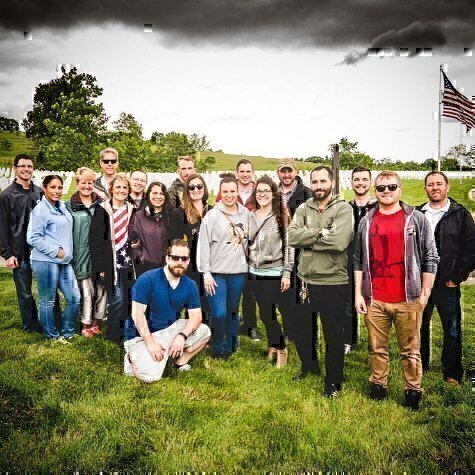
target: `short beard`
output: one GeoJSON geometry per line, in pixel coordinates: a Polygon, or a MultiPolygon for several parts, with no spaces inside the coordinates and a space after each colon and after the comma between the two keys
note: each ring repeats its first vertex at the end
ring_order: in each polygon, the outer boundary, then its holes
{"type": "Polygon", "coordinates": [[[175,277],[180,277],[185,273],[185,269],[181,267],[172,267],[169,265],[168,264],[168,269],[172,276],[173,275],[175,277]]]}
{"type": "Polygon", "coordinates": [[[358,196],[363,196],[369,192],[369,189],[366,190],[362,192],[357,190],[353,190],[354,194],[358,196]]]}
{"type": "Polygon", "coordinates": [[[314,200],[318,202],[325,200],[332,192],[332,187],[324,192],[323,196],[319,197],[316,196],[315,191],[314,194],[314,200]]]}

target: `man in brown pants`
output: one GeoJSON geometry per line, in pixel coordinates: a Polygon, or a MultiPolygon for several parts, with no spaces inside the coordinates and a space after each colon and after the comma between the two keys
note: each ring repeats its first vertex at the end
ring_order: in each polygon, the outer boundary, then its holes
{"type": "Polygon", "coordinates": [[[439,259],[432,232],[423,214],[399,200],[402,193],[401,181],[397,173],[390,171],[382,171],[375,180],[375,195],[378,202],[361,221],[359,226],[354,255],[355,306],[358,313],[364,314],[370,342],[371,382],[370,398],[378,400],[387,396],[390,331],[393,322],[402,359],[403,372],[405,381],[405,406],[418,410],[422,392],[421,384],[422,370],[420,350],[420,331],[423,311],[431,292],[439,259]]]}

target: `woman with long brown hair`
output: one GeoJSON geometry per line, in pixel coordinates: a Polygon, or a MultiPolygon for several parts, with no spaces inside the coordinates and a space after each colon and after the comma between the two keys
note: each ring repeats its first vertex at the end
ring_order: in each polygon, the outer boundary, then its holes
{"type": "Polygon", "coordinates": [[[196,259],[199,233],[202,220],[207,213],[214,206],[207,204],[208,196],[208,191],[206,183],[203,177],[198,174],[192,174],[187,179],[184,186],[183,201],[182,205],[174,210],[169,235],[169,240],[180,239],[184,239],[190,248],[190,263],[186,275],[196,282],[200,293],[202,317],[204,323],[208,322],[209,307],[207,299],[204,292],[203,279],[202,274],[198,271],[196,259]]]}
{"type": "Polygon", "coordinates": [[[260,316],[266,328],[268,344],[268,360],[276,360],[276,366],[281,367],[287,364],[288,351],[286,347],[285,337],[277,317],[276,308],[283,314],[289,307],[286,301],[289,297],[287,291],[290,286],[290,277],[294,262],[294,249],[287,244],[286,231],[290,221],[290,216],[277,186],[269,176],[265,175],[257,180],[254,192],[257,208],[251,212],[249,220],[249,283],[260,310],[260,316]]]}
{"type": "Polygon", "coordinates": [[[167,252],[169,236],[169,230],[173,209],[170,198],[165,185],[161,182],[155,181],[150,184],[145,194],[145,206],[141,209],[137,210],[132,219],[130,225],[130,236],[132,252],[134,260],[137,278],[146,271],[156,268],[164,266],[167,252]]]}

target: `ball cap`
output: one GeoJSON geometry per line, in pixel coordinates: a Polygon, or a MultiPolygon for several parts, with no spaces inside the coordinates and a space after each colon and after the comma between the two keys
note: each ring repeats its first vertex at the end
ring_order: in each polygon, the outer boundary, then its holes
{"type": "Polygon", "coordinates": [[[280,160],[278,166],[277,170],[279,171],[283,169],[284,168],[290,168],[296,171],[297,171],[297,168],[293,159],[289,158],[285,158],[280,160]]]}

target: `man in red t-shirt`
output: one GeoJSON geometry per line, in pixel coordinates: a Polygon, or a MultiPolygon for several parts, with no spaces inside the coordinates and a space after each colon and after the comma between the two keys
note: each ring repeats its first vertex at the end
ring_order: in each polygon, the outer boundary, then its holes
{"type": "Polygon", "coordinates": [[[355,288],[355,306],[358,313],[364,314],[370,342],[371,375],[370,380],[371,386],[370,397],[374,399],[384,399],[387,395],[390,331],[393,322],[402,360],[403,371],[405,382],[405,406],[418,410],[422,392],[421,384],[422,370],[420,350],[420,331],[423,311],[431,292],[439,259],[430,226],[422,213],[400,201],[402,190],[400,177],[393,171],[382,171],[375,180],[375,195],[378,202],[361,221],[358,229],[353,260],[355,288]]]}

